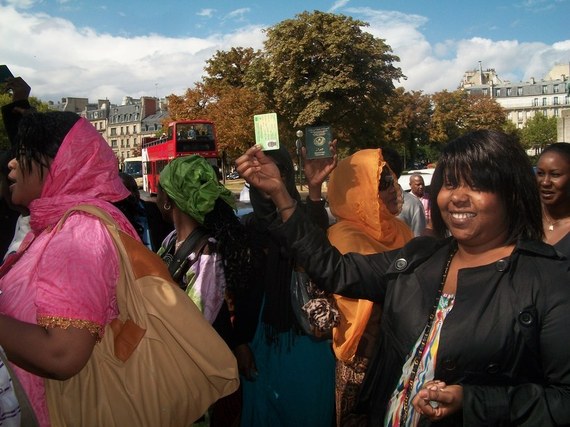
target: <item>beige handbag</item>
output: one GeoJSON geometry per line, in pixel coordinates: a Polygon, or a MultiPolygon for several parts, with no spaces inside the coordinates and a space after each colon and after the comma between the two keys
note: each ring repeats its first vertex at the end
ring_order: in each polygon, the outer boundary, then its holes
{"type": "Polygon", "coordinates": [[[120,316],[106,327],[102,341],[96,345],[88,363],[77,375],[66,381],[46,380],[46,389],[52,425],[72,427],[85,426],[104,427],[147,426],[151,427],[189,426],[204,414],[208,407],[218,399],[235,391],[239,385],[237,363],[231,351],[184,292],[173,282],[163,261],[139,242],[119,230],[114,220],[105,212],[92,206],[82,205],[69,210],[59,223],[59,228],[72,211],[85,211],[99,218],[106,224],[118,250],[122,267],[116,293],[120,316]]]}

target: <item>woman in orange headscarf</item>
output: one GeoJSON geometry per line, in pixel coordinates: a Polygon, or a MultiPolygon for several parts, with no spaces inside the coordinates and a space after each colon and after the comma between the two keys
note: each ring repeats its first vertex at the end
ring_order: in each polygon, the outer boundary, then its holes
{"type": "MultiPolygon", "coordinates": [[[[408,226],[396,217],[401,207],[401,190],[394,175],[383,158],[381,149],[368,149],[360,151],[341,161],[331,175],[327,193],[331,211],[338,221],[328,229],[329,240],[341,253],[354,252],[365,254],[382,252],[401,247],[414,236],[408,226]]],[[[337,359],[336,376],[336,400],[337,426],[346,426],[351,424],[350,420],[357,421],[349,415],[355,404],[369,360],[377,340],[380,316],[380,308],[375,304],[366,300],[357,300],[335,295],[335,299],[341,315],[340,325],[333,330],[333,348],[337,359]]]]}

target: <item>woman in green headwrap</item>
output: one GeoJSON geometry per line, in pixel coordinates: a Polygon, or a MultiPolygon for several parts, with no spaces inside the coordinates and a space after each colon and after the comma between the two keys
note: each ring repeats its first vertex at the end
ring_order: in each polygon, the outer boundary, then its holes
{"type": "MultiPolygon", "coordinates": [[[[214,328],[232,350],[237,345],[231,321],[228,303],[233,295],[248,288],[251,271],[251,252],[245,230],[235,213],[235,200],[231,192],[219,183],[215,169],[201,156],[193,155],[174,159],[161,171],[157,193],[157,205],[164,219],[174,224],[174,229],[164,240],[158,253],[166,262],[174,279],[196,304],[214,328]]],[[[210,427],[233,425],[240,415],[241,397],[237,392],[220,400],[213,406],[210,416],[210,427]]]]}
{"type": "Polygon", "coordinates": [[[234,291],[246,286],[248,282],[249,253],[245,231],[234,211],[235,203],[232,193],[219,182],[212,166],[203,158],[197,155],[175,158],[161,171],[157,195],[157,205],[164,219],[174,224],[174,229],[164,240],[158,253],[168,265],[174,279],[202,311],[204,315],[232,348],[230,314],[225,300],[227,290],[234,291]]]}

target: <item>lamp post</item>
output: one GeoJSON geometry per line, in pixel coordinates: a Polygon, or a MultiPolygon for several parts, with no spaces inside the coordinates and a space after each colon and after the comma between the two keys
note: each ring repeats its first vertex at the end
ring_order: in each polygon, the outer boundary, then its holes
{"type": "Polygon", "coordinates": [[[297,130],[296,133],[296,137],[297,137],[295,145],[296,146],[297,162],[298,173],[299,177],[298,178],[301,191],[303,189],[302,168],[302,162],[301,149],[303,144],[302,143],[303,131],[301,130],[297,130]]]}

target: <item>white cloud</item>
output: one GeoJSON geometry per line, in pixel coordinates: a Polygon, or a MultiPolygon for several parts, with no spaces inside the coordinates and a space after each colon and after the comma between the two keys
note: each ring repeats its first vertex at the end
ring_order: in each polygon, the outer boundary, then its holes
{"type": "Polygon", "coordinates": [[[206,17],[208,18],[212,17],[216,10],[214,9],[203,9],[198,12],[195,14],[202,17],[206,17]]]}
{"type": "Polygon", "coordinates": [[[350,0],[336,0],[329,10],[330,13],[334,12],[339,9],[344,7],[348,4],[350,0]]]}
{"type": "Polygon", "coordinates": [[[250,13],[250,8],[242,8],[231,11],[224,18],[224,20],[243,20],[246,14],[250,13]]]}
{"type": "Polygon", "coordinates": [[[422,90],[426,93],[431,93],[445,89],[456,90],[465,72],[478,68],[478,61],[482,62],[484,68],[494,68],[501,79],[515,82],[526,81],[532,77],[542,79],[556,63],[567,62],[570,55],[570,40],[563,41],[550,45],[538,42],[532,43],[521,43],[515,40],[494,40],[477,37],[460,40],[449,40],[432,46],[420,30],[428,22],[427,18],[417,15],[408,15],[397,12],[364,9],[350,9],[350,13],[356,16],[362,16],[362,20],[371,23],[366,30],[378,37],[385,39],[387,44],[391,46],[393,53],[401,58],[399,65],[408,79],[397,84],[403,86],[408,90],[422,90]]]}
{"type": "Polygon", "coordinates": [[[225,34],[217,34],[204,38],[170,38],[154,34],[141,37],[122,37],[99,33],[89,28],[78,28],[68,21],[43,14],[27,14],[10,7],[0,7],[0,37],[11,42],[0,45],[0,57],[11,69],[14,74],[22,76],[32,87],[32,95],[44,100],[59,101],[63,96],[78,97],[88,97],[91,101],[108,98],[116,104],[126,95],[135,97],[158,94],[164,96],[174,93],[183,94],[186,89],[201,79],[206,60],[212,57],[217,50],[228,50],[233,46],[250,46],[260,50],[264,37],[261,26],[250,26],[225,34]]]}
{"type": "MultiPolygon", "coordinates": [[[[58,101],[64,96],[89,98],[91,102],[107,98],[117,104],[126,95],[130,96],[182,94],[202,77],[206,60],[212,57],[217,50],[227,50],[237,46],[261,49],[265,38],[261,25],[244,26],[236,30],[203,37],[172,38],[154,34],[136,37],[110,35],[87,28],[78,28],[69,21],[43,14],[32,14],[27,11],[10,6],[0,6],[0,39],[11,43],[0,43],[0,59],[11,68],[13,74],[22,76],[32,87],[32,94],[44,100],[58,101]]],[[[400,66],[407,79],[397,83],[409,90],[422,90],[428,94],[445,89],[454,90],[458,86],[465,71],[477,68],[480,60],[485,68],[494,68],[502,79],[515,82],[533,77],[539,80],[557,63],[567,63],[570,56],[570,40],[562,40],[551,45],[543,43],[521,43],[515,40],[494,40],[476,37],[462,40],[450,40],[432,45],[421,31],[428,21],[426,17],[395,12],[352,8],[344,11],[370,24],[365,30],[378,37],[384,39],[401,61],[395,65],[400,66]]],[[[248,9],[233,12],[234,17],[244,16],[248,9]]]]}

